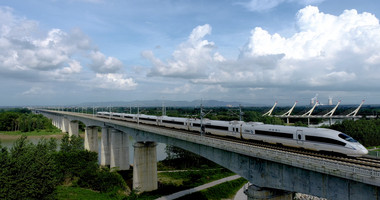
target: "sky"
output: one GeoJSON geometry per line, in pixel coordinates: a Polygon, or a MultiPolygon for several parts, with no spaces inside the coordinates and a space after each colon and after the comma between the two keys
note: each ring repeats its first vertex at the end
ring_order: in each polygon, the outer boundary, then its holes
{"type": "Polygon", "coordinates": [[[368,104],[380,104],[380,1],[374,0],[183,0],[1,0],[0,8],[0,106],[51,105],[70,105],[88,102],[129,101],[138,100],[211,100],[234,101],[271,105],[276,101],[281,105],[292,105],[296,100],[301,104],[309,104],[311,98],[317,97],[322,104],[326,104],[329,98],[333,98],[334,105],[339,99],[344,104],[359,104],[363,99],[368,104]]]}

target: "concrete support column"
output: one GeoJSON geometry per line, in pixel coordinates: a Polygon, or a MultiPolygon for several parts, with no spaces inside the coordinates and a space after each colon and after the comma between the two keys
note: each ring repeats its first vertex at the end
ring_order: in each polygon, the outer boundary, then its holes
{"type": "Polygon", "coordinates": [[[63,117],[62,116],[62,121],[61,128],[62,132],[67,133],[68,132],[68,128],[69,122],[67,118],[63,117]]]}
{"type": "Polygon", "coordinates": [[[75,135],[78,136],[79,134],[79,123],[77,122],[70,121],[69,126],[69,131],[68,129],[69,136],[75,135]]]}
{"type": "Polygon", "coordinates": [[[110,168],[114,168],[115,167],[119,170],[128,170],[129,168],[129,152],[128,135],[122,132],[115,129],[111,129],[110,136],[110,164],[110,168]]]}
{"type": "Polygon", "coordinates": [[[58,127],[57,124],[57,122],[56,117],[52,116],[51,118],[49,115],[49,117],[52,121],[53,126],[58,127]]]}
{"type": "Polygon", "coordinates": [[[110,165],[110,134],[111,128],[106,127],[102,127],[101,142],[100,164],[100,165],[105,166],[110,165]]]}
{"type": "Polygon", "coordinates": [[[293,200],[294,196],[294,193],[292,192],[285,191],[268,188],[261,188],[254,185],[250,185],[244,192],[247,196],[247,199],[250,200],[293,200]]]}
{"type": "Polygon", "coordinates": [[[97,152],[98,152],[98,128],[96,127],[86,127],[85,130],[85,138],[84,145],[85,149],[90,151],[97,152]]]}
{"type": "Polygon", "coordinates": [[[56,117],[56,122],[57,126],[56,127],[61,130],[61,126],[62,120],[60,117],[56,117]]]}
{"type": "Polygon", "coordinates": [[[130,168],[129,163],[129,152],[128,135],[122,132],[115,129],[111,129],[110,136],[110,164],[110,168],[114,168],[115,167],[119,169],[117,170],[127,170],[130,168]]]}
{"type": "Polygon", "coordinates": [[[158,189],[157,172],[157,155],[156,148],[157,144],[154,142],[138,142],[133,145],[134,147],[134,156],[133,179],[133,189],[135,189],[139,192],[152,191],[158,189]]]}
{"type": "Polygon", "coordinates": [[[59,126],[58,121],[56,117],[55,118],[54,116],[53,121],[54,126],[58,128],[59,126]]]}
{"type": "Polygon", "coordinates": [[[62,118],[60,117],[56,117],[56,127],[61,130],[62,130],[62,125],[61,127],[62,122],[62,118]]]}

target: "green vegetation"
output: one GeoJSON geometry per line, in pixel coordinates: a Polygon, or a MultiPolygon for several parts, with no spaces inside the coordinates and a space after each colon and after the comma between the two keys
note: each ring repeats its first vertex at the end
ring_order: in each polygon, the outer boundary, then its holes
{"type": "Polygon", "coordinates": [[[54,157],[54,153],[57,146],[54,140],[42,140],[36,145],[32,144],[27,141],[25,135],[15,142],[14,146],[9,151],[0,145],[0,199],[52,199],[54,196],[55,187],[58,185],[59,181],[57,177],[57,172],[54,157]]]}
{"type": "Polygon", "coordinates": [[[62,186],[58,186],[57,189],[57,199],[62,200],[87,200],[85,199],[92,200],[103,200],[116,199],[118,198],[114,196],[106,193],[102,193],[88,189],[77,187],[62,186]]]}
{"type": "Polygon", "coordinates": [[[154,191],[150,192],[145,192],[136,196],[137,199],[154,199],[180,191],[188,189],[195,187],[223,178],[233,175],[234,173],[226,169],[216,169],[212,170],[202,170],[192,171],[170,172],[158,173],[159,185],[159,190],[154,191]]]}
{"type": "Polygon", "coordinates": [[[42,130],[38,131],[37,130],[29,132],[15,131],[0,131],[0,134],[7,135],[13,135],[18,136],[22,135],[31,136],[43,136],[50,135],[55,134],[53,135],[61,134],[63,135],[62,131],[58,129],[55,129],[51,131],[42,130]]]}
{"type": "Polygon", "coordinates": [[[38,132],[42,130],[44,130],[44,132],[57,132],[57,129],[53,126],[51,121],[47,118],[40,114],[32,114],[30,110],[26,109],[13,109],[11,110],[0,110],[0,131],[11,131],[30,132],[34,131],[38,132]]]}
{"type": "Polygon", "coordinates": [[[240,178],[235,180],[223,183],[207,189],[178,198],[178,200],[191,200],[195,199],[200,200],[217,200],[229,198],[233,198],[236,193],[243,185],[247,183],[248,182],[244,178],[240,178]]]}
{"type": "Polygon", "coordinates": [[[79,137],[65,135],[62,139],[60,151],[57,151],[57,144],[55,139],[45,140],[47,139],[41,139],[38,144],[28,142],[27,137],[23,136],[18,139],[10,150],[0,145],[0,199],[55,199],[56,195],[55,191],[57,186],[63,184],[78,187],[86,188],[110,195],[116,198],[122,197],[126,190],[126,183],[117,172],[112,172],[107,168],[100,168],[97,163],[97,153],[84,150],[83,145],[83,139],[79,137]]]}
{"type": "Polygon", "coordinates": [[[230,176],[234,175],[234,173],[224,168],[220,169],[206,170],[204,170],[193,171],[193,170],[177,172],[164,172],[159,174],[159,176],[160,182],[169,185],[183,186],[185,188],[191,188],[195,187],[217,180],[230,176]]]}
{"type": "Polygon", "coordinates": [[[349,135],[358,141],[365,146],[376,146],[380,145],[380,119],[371,119],[369,120],[363,119],[359,120],[345,120],[341,123],[335,124],[330,127],[332,129],[340,131],[345,133],[349,135]]]}
{"type": "Polygon", "coordinates": [[[208,160],[190,152],[181,149],[176,147],[170,146],[166,147],[167,158],[164,160],[158,163],[158,170],[182,170],[177,172],[162,172],[158,174],[159,186],[159,190],[150,192],[145,192],[136,196],[136,198],[141,199],[155,199],[161,196],[168,195],[180,191],[195,187],[223,178],[233,175],[234,173],[208,160]]]}

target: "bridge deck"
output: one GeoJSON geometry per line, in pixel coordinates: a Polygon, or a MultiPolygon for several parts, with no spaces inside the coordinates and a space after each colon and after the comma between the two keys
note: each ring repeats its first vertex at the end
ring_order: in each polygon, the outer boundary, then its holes
{"type": "Polygon", "coordinates": [[[93,115],[73,113],[54,111],[44,111],[48,112],[70,116],[75,120],[75,118],[79,118],[97,121],[97,123],[113,127],[117,129],[122,129],[125,127],[139,131],[157,134],[168,137],[195,143],[229,151],[248,156],[258,158],[296,167],[304,169],[331,175],[375,186],[380,186],[380,169],[376,168],[341,162],[334,160],[306,155],[290,152],[286,152],[274,149],[261,147],[213,138],[204,137],[192,134],[187,134],[182,130],[180,131],[163,127],[133,123],[94,117],[93,115]]]}

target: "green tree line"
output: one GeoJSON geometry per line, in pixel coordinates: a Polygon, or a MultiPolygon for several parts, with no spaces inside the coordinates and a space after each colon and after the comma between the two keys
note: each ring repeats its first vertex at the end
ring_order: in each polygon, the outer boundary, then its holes
{"type": "Polygon", "coordinates": [[[358,141],[365,146],[379,146],[380,144],[380,119],[371,119],[369,120],[363,119],[359,120],[344,120],[343,122],[332,125],[330,128],[336,130],[343,132],[349,135],[358,141]]]}
{"type": "Polygon", "coordinates": [[[28,141],[26,136],[23,136],[14,143],[13,147],[8,149],[0,144],[0,199],[56,199],[56,187],[64,183],[91,189],[101,192],[110,194],[110,198],[120,197],[120,194],[124,192],[126,188],[126,184],[121,175],[116,172],[112,172],[107,168],[100,168],[97,162],[97,153],[84,150],[83,143],[83,139],[79,137],[65,135],[62,139],[59,152],[57,149],[57,143],[55,139],[45,140],[47,139],[41,139],[38,144],[34,144],[28,141]]]}
{"type": "Polygon", "coordinates": [[[52,124],[51,120],[47,118],[40,114],[34,114],[29,111],[30,110],[24,109],[18,109],[14,110],[4,111],[0,112],[0,131],[15,131],[28,132],[41,130],[45,130],[50,131],[54,130],[54,126],[52,124]]]}

